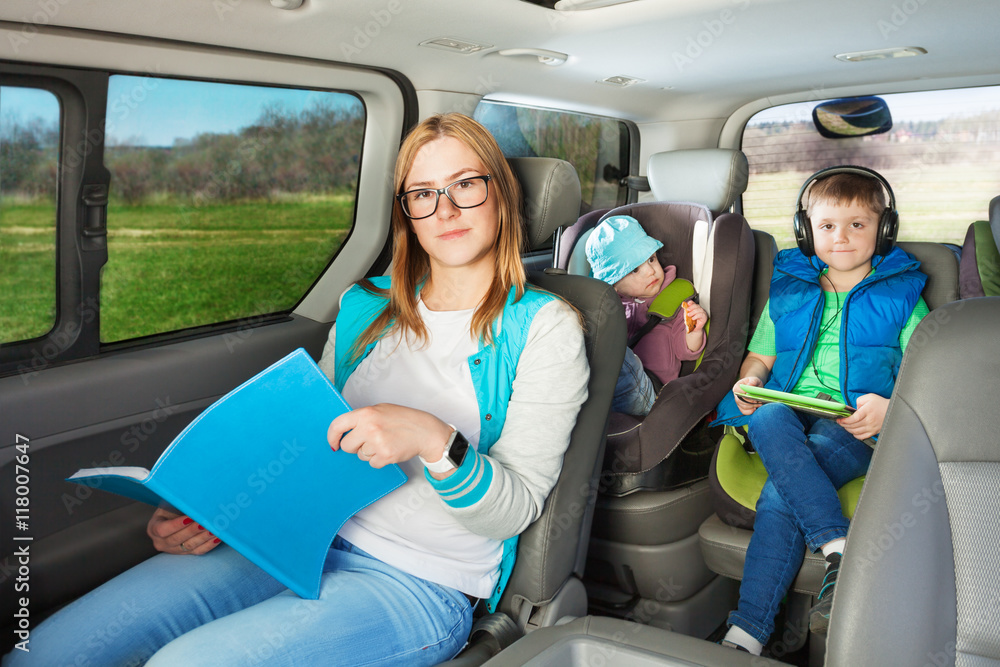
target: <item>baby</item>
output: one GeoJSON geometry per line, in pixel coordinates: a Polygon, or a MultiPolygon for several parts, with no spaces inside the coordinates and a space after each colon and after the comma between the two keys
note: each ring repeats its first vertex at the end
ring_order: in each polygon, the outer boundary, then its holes
{"type": "MultiPolygon", "coordinates": [[[[621,297],[625,310],[629,338],[642,329],[649,319],[648,311],[650,304],[676,277],[676,266],[661,267],[654,253],[664,245],[647,235],[636,219],[629,216],[613,216],[600,223],[587,240],[586,253],[594,277],[611,285],[621,297]]],[[[626,348],[624,362],[618,378],[612,407],[613,411],[642,416],[648,414],[657,396],[653,379],[661,386],[679,376],[681,361],[697,359],[705,346],[704,328],[708,320],[707,312],[692,300],[683,303],[683,317],[678,315],[659,322],[634,345],[634,349],[626,348]]]]}

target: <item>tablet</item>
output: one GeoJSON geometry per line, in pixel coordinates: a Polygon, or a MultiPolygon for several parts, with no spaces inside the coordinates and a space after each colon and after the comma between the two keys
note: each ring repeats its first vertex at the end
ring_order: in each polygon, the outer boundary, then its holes
{"type": "Polygon", "coordinates": [[[855,412],[855,408],[845,404],[834,401],[808,397],[764,388],[740,384],[739,388],[745,393],[748,398],[761,402],[776,402],[785,404],[796,410],[809,413],[828,418],[836,418],[845,417],[855,412]]]}

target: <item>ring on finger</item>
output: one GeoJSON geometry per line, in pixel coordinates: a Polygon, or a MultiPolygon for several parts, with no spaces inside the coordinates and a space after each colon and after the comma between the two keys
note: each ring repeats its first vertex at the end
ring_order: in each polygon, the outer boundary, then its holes
{"type": "Polygon", "coordinates": [[[189,548],[185,546],[184,542],[182,541],[179,546],[182,552],[189,552],[190,550],[189,548]]]}

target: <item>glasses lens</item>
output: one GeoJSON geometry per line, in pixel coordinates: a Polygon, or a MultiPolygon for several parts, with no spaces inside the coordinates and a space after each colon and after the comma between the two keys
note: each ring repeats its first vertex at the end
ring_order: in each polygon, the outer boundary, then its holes
{"type": "Polygon", "coordinates": [[[401,204],[406,215],[413,219],[428,217],[436,211],[439,203],[440,193],[445,193],[454,205],[460,208],[472,208],[483,204],[488,196],[487,177],[476,177],[458,181],[441,190],[429,189],[414,190],[404,193],[401,199],[401,204]]]}
{"type": "Polygon", "coordinates": [[[456,182],[447,187],[447,191],[453,202],[460,208],[468,208],[478,206],[485,202],[488,194],[486,179],[480,178],[473,178],[456,182]]]}
{"type": "Polygon", "coordinates": [[[405,193],[401,200],[402,206],[407,216],[414,218],[420,218],[429,216],[434,212],[437,206],[438,196],[436,190],[416,190],[405,193]]]}

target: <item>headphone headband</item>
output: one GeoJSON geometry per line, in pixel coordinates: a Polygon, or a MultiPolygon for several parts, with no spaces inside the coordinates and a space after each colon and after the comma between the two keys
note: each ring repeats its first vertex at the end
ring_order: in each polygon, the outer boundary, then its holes
{"type": "Polygon", "coordinates": [[[886,179],[873,169],[855,165],[843,165],[821,169],[808,178],[800,189],[796,201],[796,209],[793,219],[793,229],[796,243],[806,257],[815,255],[815,250],[811,225],[806,210],[803,206],[803,199],[811,186],[816,182],[838,174],[853,174],[873,179],[880,183],[888,195],[889,201],[879,218],[875,249],[875,254],[886,255],[894,246],[898,225],[898,217],[894,192],[886,179]]]}
{"type": "Polygon", "coordinates": [[[880,174],[874,170],[866,167],[854,165],[842,165],[821,169],[808,178],[800,189],[796,202],[796,211],[804,210],[802,201],[805,194],[811,185],[818,181],[837,174],[853,174],[873,178],[881,184],[889,196],[887,207],[892,210],[896,210],[896,203],[894,193],[888,181],[880,174]]]}

